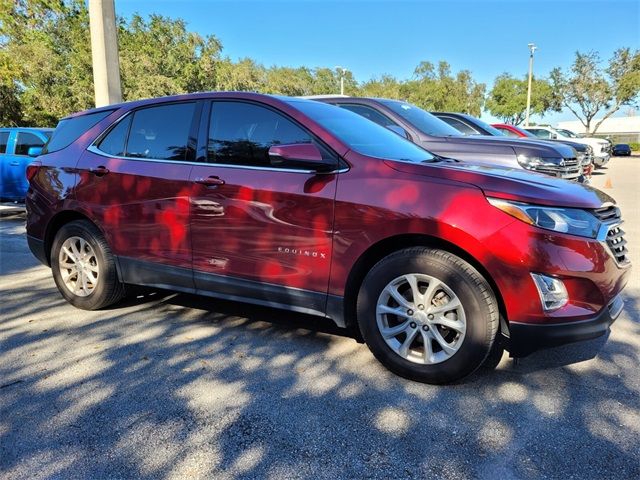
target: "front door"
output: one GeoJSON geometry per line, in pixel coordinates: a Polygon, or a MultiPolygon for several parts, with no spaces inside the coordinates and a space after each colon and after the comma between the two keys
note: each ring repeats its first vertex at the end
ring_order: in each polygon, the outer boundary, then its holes
{"type": "Polygon", "coordinates": [[[119,258],[124,282],[161,286],[168,285],[193,289],[191,269],[191,241],[189,223],[190,172],[193,161],[195,138],[190,141],[190,132],[195,128],[196,102],[182,102],[140,108],[123,117],[104,137],[86,151],[79,162],[80,179],[76,189],[76,197],[80,207],[88,211],[102,228],[113,251],[119,258]]]}
{"type": "Polygon", "coordinates": [[[287,164],[273,165],[267,151],[274,144],[316,143],[329,163],[338,160],[307,131],[291,119],[269,107],[254,103],[221,100],[212,102],[205,112],[204,136],[207,145],[206,164],[194,166],[191,175],[194,187],[192,199],[192,235],[194,278],[197,289],[222,294],[229,298],[244,297],[266,304],[287,305],[303,311],[324,312],[328,284],[332,242],[333,213],[337,174],[317,174],[304,169],[288,168],[287,164]]]}

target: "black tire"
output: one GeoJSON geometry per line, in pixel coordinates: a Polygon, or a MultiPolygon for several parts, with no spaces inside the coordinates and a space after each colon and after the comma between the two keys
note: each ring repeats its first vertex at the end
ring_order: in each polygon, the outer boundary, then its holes
{"type": "Polygon", "coordinates": [[[357,301],[357,321],[365,341],[376,358],[391,371],[405,378],[431,384],[442,384],[454,382],[470,374],[478,368],[487,357],[492,347],[498,329],[499,317],[497,301],[491,287],[479,272],[467,262],[447,251],[418,247],[414,247],[397,251],[378,262],[367,274],[361,286],[357,301]],[[444,283],[455,293],[463,307],[466,320],[466,333],[456,353],[440,363],[420,364],[406,359],[392,349],[383,338],[377,325],[376,314],[378,300],[384,288],[398,277],[412,273],[428,275],[444,283]]]}
{"type": "Polygon", "coordinates": [[[501,361],[505,351],[504,347],[499,341],[494,341],[491,349],[488,355],[481,365],[482,368],[488,370],[495,370],[501,361]]]}
{"type": "Polygon", "coordinates": [[[77,308],[88,310],[97,310],[116,303],[124,297],[125,293],[124,285],[118,279],[115,261],[110,248],[104,237],[97,227],[87,220],[77,220],[64,225],[56,234],[53,241],[51,251],[51,266],[54,279],[59,291],[66,300],[77,308]],[[99,270],[95,287],[88,296],[80,296],[75,294],[66,286],[62,276],[59,260],[61,248],[65,241],[72,237],[79,237],[87,242],[94,251],[99,270]]]}

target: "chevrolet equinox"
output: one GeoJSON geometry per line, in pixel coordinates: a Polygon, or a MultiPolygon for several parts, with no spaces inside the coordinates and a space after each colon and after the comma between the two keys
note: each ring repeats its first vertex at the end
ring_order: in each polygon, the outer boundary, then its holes
{"type": "Polygon", "coordinates": [[[353,328],[381,363],[397,374],[422,382],[445,383],[460,379],[505,349],[517,358],[546,347],[604,335],[622,309],[621,293],[630,272],[619,207],[605,193],[576,183],[532,172],[468,164],[436,156],[385,128],[350,111],[314,101],[246,93],[219,92],[194,94],[133,102],[86,111],[61,120],[41,155],[28,167],[27,220],[28,244],[36,257],[51,268],[57,288],[66,300],[80,309],[100,309],[121,300],[129,283],[271,306],[328,317],[340,326],[353,328]]]}

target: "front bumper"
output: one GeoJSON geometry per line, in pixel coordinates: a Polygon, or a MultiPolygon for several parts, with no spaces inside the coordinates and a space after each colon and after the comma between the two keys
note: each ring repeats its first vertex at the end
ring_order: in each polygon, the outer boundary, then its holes
{"type": "Polygon", "coordinates": [[[618,294],[597,316],[585,320],[556,324],[529,324],[517,322],[510,322],[508,337],[506,341],[506,348],[513,357],[524,357],[540,349],[593,339],[604,335],[608,330],[610,326],[618,317],[622,310],[624,303],[618,294]]]}

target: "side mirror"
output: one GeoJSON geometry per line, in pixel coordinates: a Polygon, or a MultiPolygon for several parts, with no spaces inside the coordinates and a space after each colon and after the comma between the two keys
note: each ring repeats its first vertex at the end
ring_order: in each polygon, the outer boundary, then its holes
{"type": "Polygon", "coordinates": [[[40,155],[41,155],[43,149],[44,148],[39,146],[29,147],[27,154],[31,157],[36,157],[40,155]]]}
{"type": "Polygon", "coordinates": [[[409,137],[408,132],[401,127],[397,125],[388,125],[387,128],[397,134],[404,138],[408,139],[409,137]]]}
{"type": "Polygon", "coordinates": [[[550,136],[551,139],[556,140],[558,138],[557,134],[553,133],[551,133],[550,136]]]}
{"type": "Polygon", "coordinates": [[[319,171],[326,171],[333,167],[328,164],[323,158],[321,153],[318,147],[310,142],[306,144],[294,144],[274,145],[269,148],[268,154],[272,165],[277,166],[290,166],[296,168],[302,168],[319,171]]]}

